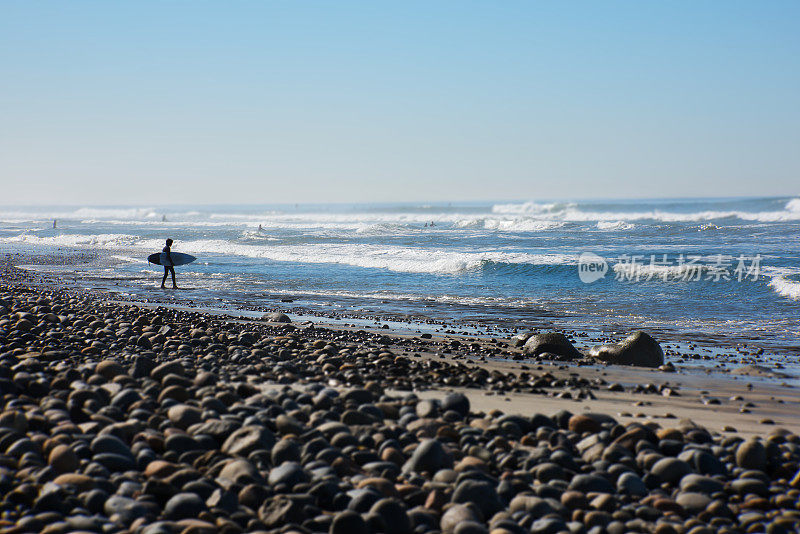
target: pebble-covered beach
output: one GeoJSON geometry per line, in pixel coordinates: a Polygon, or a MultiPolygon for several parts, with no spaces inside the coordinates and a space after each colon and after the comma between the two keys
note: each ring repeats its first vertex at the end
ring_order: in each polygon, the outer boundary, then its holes
{"type": "MultiPolygon", "coordinates": [[[[646,394],[566,365],[557,373],[521,362],[513,371],[481,364],[472,349],[463,344],[359,330],[343,330],[271,321],[237,321],[193,311],[119,304],[93,295],[32,283],[25,272],[5,264],[0,289],[0,528],[4,532],[86,532],[197,533],[284,532],[348,534],[441,532],[447,534],[656,533],[795,532],[800,528],[800,436],[772,420],[746,433],[703,427],[682,416],[645,417],[589,409],[585,402],[610,391],[633,412],[647,404],[646,394]],[[507,405],[502,410],[475,400],[476,395],[507,405]],[[513,403],[515,393],[543,401],[513,403]]],[[[707,416],[720,409],[720,426],[736,421],[714,403],[699,404],[707,416]]],[[[649,370],[656,381],[676,380],[668,371],[649,370]]],[[[663,385],[652,392],[663,403],[672,402],[663,385]]]]}

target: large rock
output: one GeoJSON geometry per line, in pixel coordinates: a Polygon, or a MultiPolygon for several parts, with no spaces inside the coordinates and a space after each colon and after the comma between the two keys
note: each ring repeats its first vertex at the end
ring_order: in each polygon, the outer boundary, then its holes
{"type": "Polygon", "coordinates": [[[530,337],[535,334],[532,332],[528,332],[526,333],[522,333],[515,336],[511,338],[511,342],[510,344],[514,347],[522,347],[527,341],[530,337]]]}
{"type": "Polygon", "coordinates": [[[664,363],[664,354],[659,344],[647,333],[640,331],[636,331],[620,343],[596,346],[591,349],[589,355],[594,358],[609,364],[657,368],[664,363]]]}
{"type": "Polygon", "coordinates": [[[549,353],[557,355],[559,359],[568,360],[572,360],[583,356],[572,344],[563,333],[554,332],[532,335],[525,343],[523,349],[524,353],[531,356],[538,356],[544,353],[549,353]]]}
{"type": "Polygon", "coordinates": [[[269,322],[282,323],[291,323],[290,317],[282,313],[278,312],[274,312],[272,313],[268,313],[263,315],[261,319],[269,322]]]}

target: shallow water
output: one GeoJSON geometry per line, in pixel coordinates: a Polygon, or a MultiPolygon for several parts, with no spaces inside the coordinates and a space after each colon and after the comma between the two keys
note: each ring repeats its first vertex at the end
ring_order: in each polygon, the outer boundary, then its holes
{"type": "Polygon", "coordinates": [[[60,272],[82,286],[109,289],[143,299],[166,299],[235,308],[301,308],[314,312],[350,315],[411,316],[440,320],[601,330],[643,327],[678,334],[699,334],[786,348],[800,347],[800,199],[787,198],[438,204],[110,207],[0,207],[0,252],[47,252],[75,249],[97,251],[100,261],[90,266],[66,267],[60,272]],[[147,254],[160,251],[167,236],[176,240],[172,250],[194,254],[199,261],[177,269],[179,284],[191,289],[175,292],[158,291],[162,269],[146,263],[147,254]],[[577,264],[585,251],[594,253],[608,264],[605,276],[589,285],[580,280],[577,264]]]}

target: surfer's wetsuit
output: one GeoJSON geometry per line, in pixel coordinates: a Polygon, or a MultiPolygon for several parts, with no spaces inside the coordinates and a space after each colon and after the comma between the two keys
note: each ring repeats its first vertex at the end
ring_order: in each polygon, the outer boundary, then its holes
{"type": "Polygon", "coordinates": [[[165,284],[168,274],[171,273],[173,288],[177,288],[175,276],[175,272],[173,263],[170,252],[170,246],[169,244],[163,248],[162,253],[162,263],[164,266],[164,275],[162,281],[161,288],[165,288],[165,284]]]}

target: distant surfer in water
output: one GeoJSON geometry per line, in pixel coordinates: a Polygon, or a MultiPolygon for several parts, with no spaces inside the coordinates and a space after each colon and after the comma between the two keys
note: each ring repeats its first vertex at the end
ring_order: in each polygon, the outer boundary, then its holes
{"type": "Polygon", "coordinates": [[[164,274],[162,281],[161,288],[166,290],[165,284],[168,274],[171,273],[173,289],[177,289],[174,266],[174,263],[170,253],[173,240],[168,238],[166,241],[166,246],[163,248],[161,256],[161,263],[164,267],[164,274]]]}

